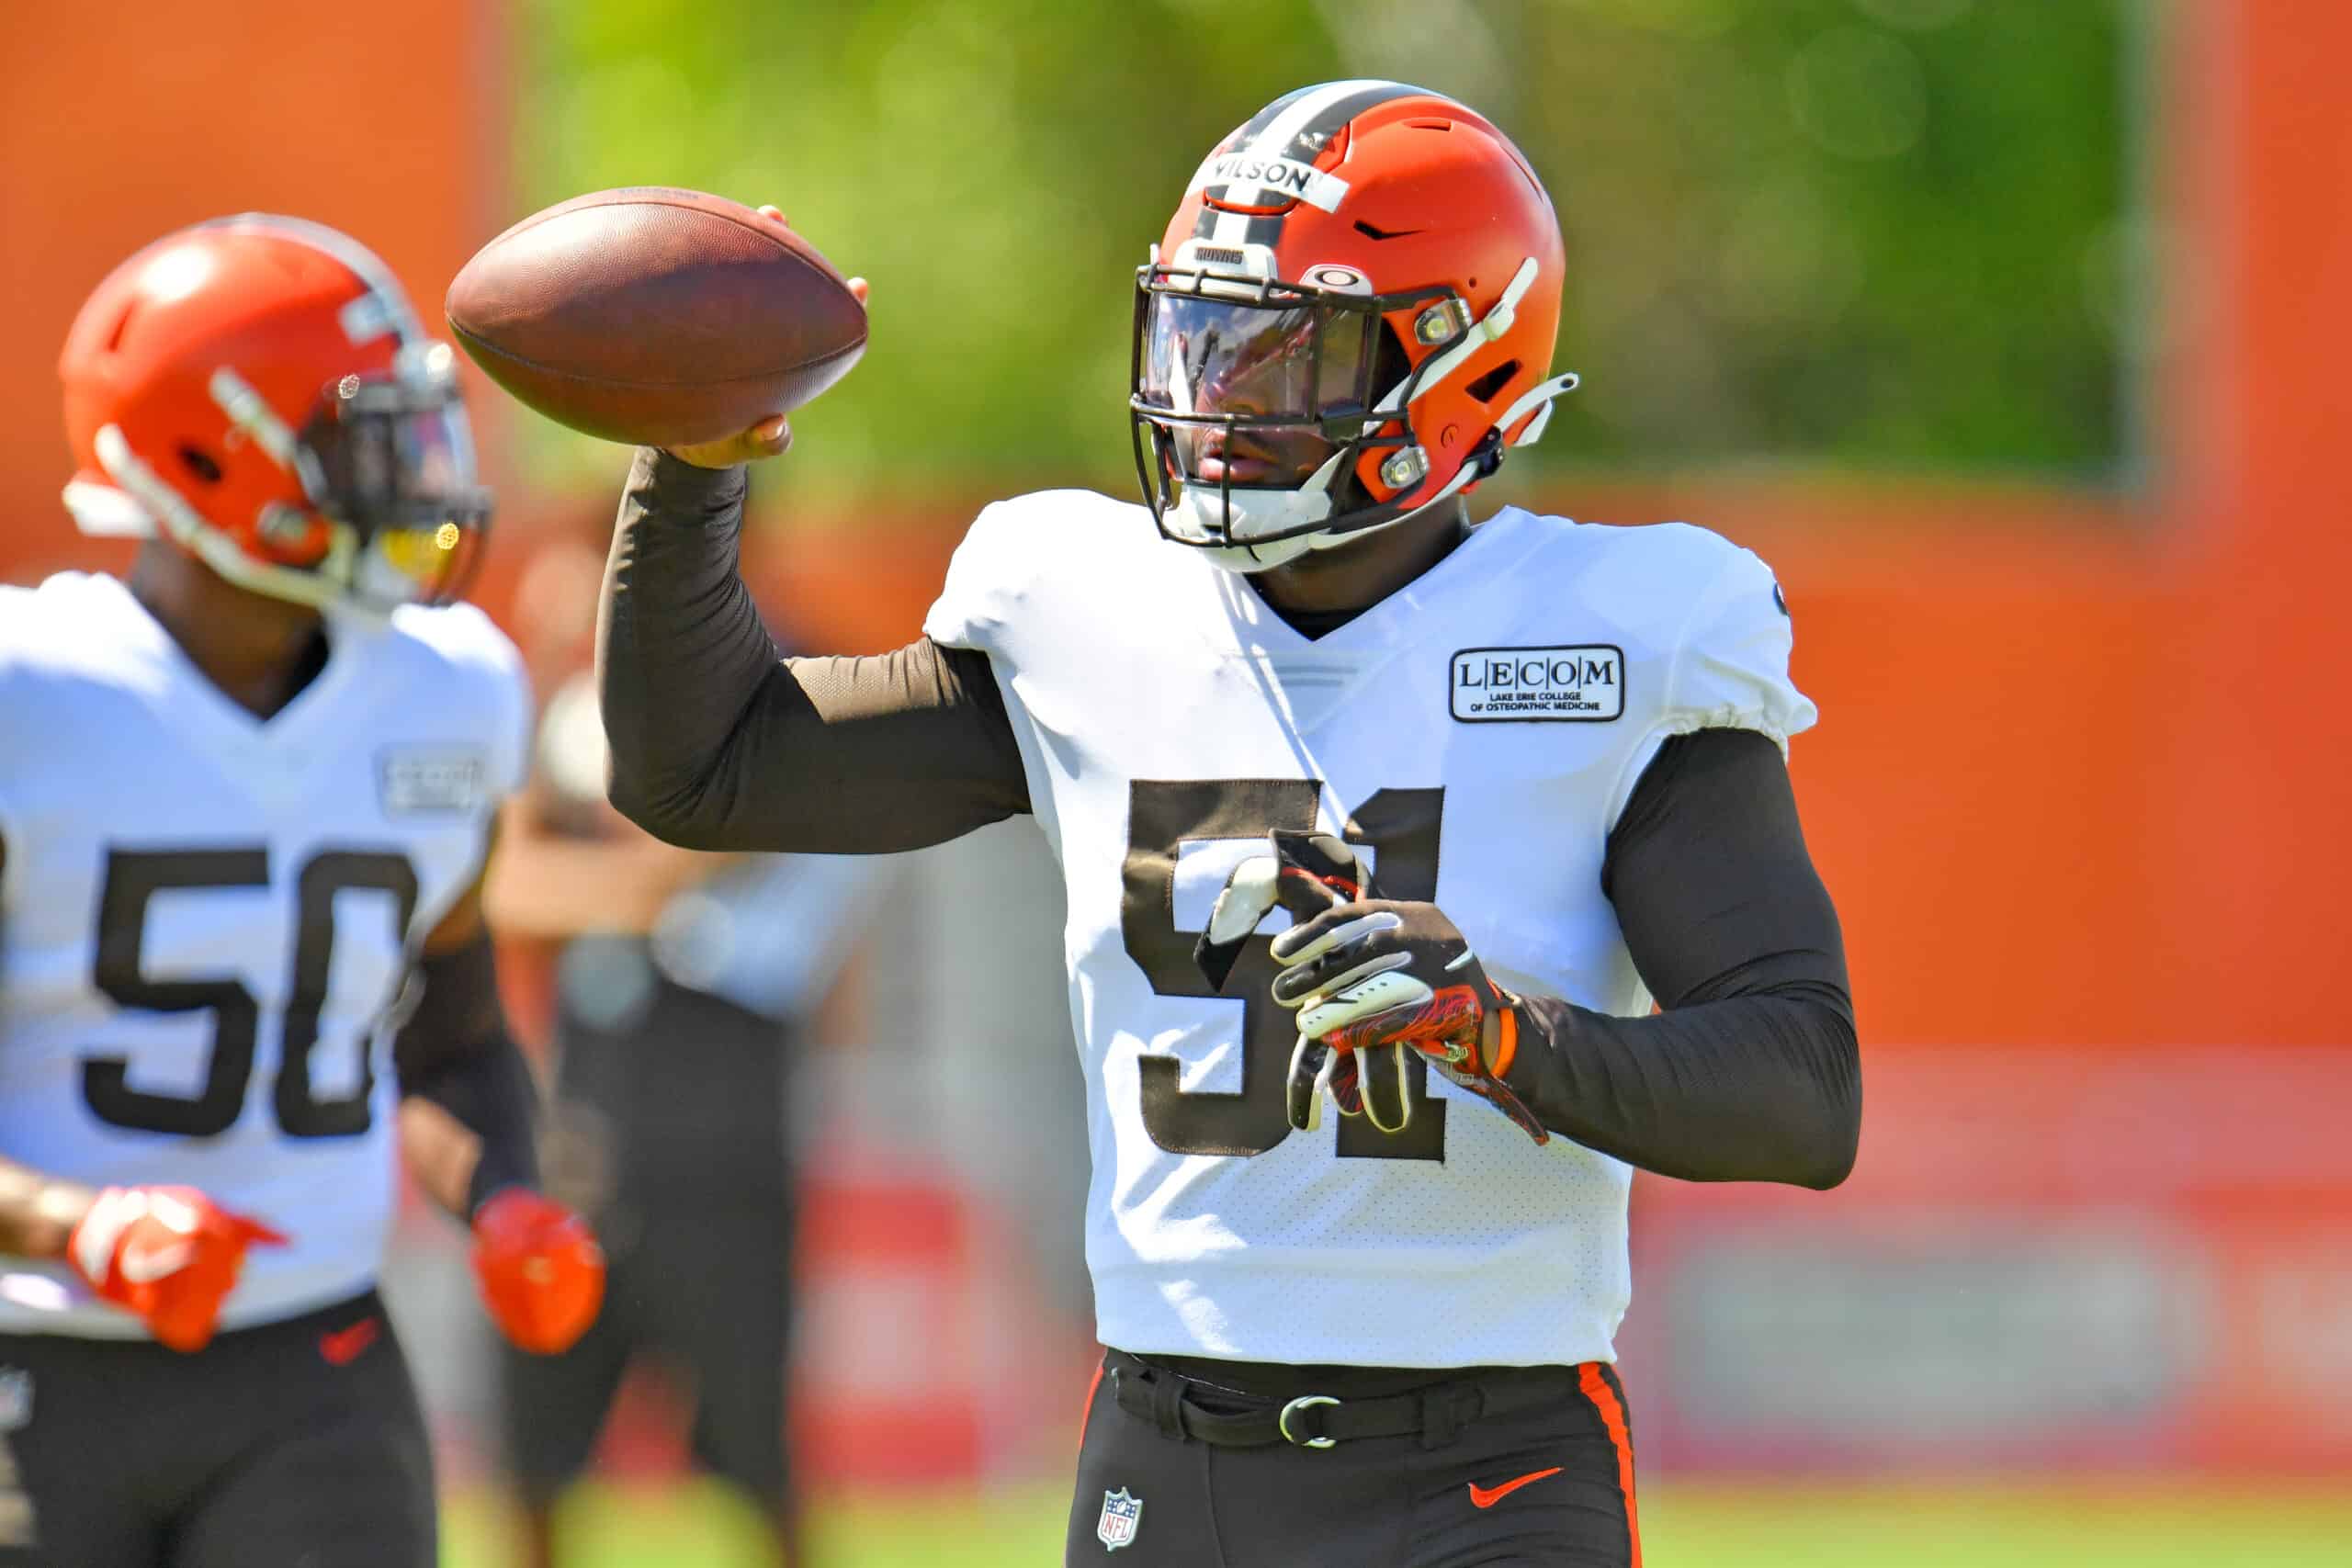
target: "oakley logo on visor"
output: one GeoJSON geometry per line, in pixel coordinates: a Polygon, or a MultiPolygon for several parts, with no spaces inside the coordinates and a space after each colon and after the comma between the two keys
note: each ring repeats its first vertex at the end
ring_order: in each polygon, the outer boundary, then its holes
{"type": "Polygon", "coordinates": [[[1302,200],[1328,213],[1335,212],[1350,188],[1347,182],[1307,164],[1286,158],[1238,153],[1214,154],[1203,164],[1188,188],[1188,195],[1220,186],[1218,198],[1241,206],[1267,205],[1292,199],[1302,200]]]}

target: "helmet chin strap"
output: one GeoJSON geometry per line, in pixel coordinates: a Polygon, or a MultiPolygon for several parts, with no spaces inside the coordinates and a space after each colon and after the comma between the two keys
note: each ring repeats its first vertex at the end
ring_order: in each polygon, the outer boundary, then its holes
{"type": "Polygon", "coordinates": [[[1319,532],[1306,537],[1310,549],[1322,550],[1337,548],[1411,520],[1450,499],[1479,477],[1479,469],[1465,462],[1439,490],[1421,504],[1384,522],[1353,530],[1319,532]]]}
{"type": "MultiPolygon", "coordinates": [[[[1253,546],[1211,547],[1205,551],[1218,567],[1247,575],[1284,565],[1308,552],[1339,548],[1410,520],[1452,498],[1492,468],[1466,462],[1426,502],[1389,520],[1352,530],[1318,530],[1253,546]]],[[[1329,516],[1332,507],[1329,487],[1339,458],[1337,455],[1299,487],[1290,491],[1233,492],[1232,519],[1242,526],[1233,531],[1245,536],[1247,529],[1278,530],[1329,516]],[[1246,511],[1242,503],[1245,494],[1251,504],[1246,511]]],[[[1553,401],[1579,385],[1580,378],[1571,371],[1540,383],[1511,404],[1493,427],[1501,432],[1532,412],[1536,415],[1511,446],[1533,446],[1550,419],[1553,401]]],[[[1178,503],[1188,522],[1208,532],[1208,505],[1193,506],[1196,487],[1186,485],[1178,503]]]]}
{"type": "Polygon", "coordinates": [[[1282,533],[1323,521],[1333,510],[1331,489],[1345,452],[1343,447],[1296,487],[1285,489],[1228,489],[1205,481],[1185,481],[1173,509],[1181,532],[1199,540],[1227,539],[1246,542],[1203,547],[1217,565],[1247,575],[1283,565],[1306,552],[1324,533],[1301,533],[1256,544],[1246,543],[1255,536],[1282,533]]]}
{"type": "Polygon", "coordinates": [[[1201,547],[1202,552],[1217,567],[1238,575],[1252,575],[1286,565],[1313,548],[1315,540],[1329,536],[1319,535],[1301,535],[1256,546],[1201,547]]]}

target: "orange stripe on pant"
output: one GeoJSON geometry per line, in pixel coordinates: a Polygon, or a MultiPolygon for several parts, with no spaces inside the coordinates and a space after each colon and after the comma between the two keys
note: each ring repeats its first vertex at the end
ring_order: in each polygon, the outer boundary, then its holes
{"type": "Polygon", "coordinates": [[[1081,1411],[1081,1422],[1078,1446],[1082,1450],[1088,1426],[1091,1421],[1091,1405],[1102,1378],[1104,1369],[1102,1363],[1098,1360],[1081,1411]]]}
{"type": "Polygon", "coordinates": [[[1616,1451],[1621,1489],[1624,1499],[1632,1568],[1641,1568],[1642,1561],[1635,1493],[1634,1455],[1625,1409],[1600,1362],[1587,1362],[1578,1366],[1579,1387],[1599,1413],[1616,1451]]]}

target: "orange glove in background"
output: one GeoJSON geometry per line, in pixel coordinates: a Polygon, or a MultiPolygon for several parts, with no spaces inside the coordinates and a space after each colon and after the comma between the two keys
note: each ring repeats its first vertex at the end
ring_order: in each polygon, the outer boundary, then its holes
{"type": "Polygon", "coordinates": [[[472,1262],[487,1311],[507,1338],[519,1348],[539,1354],[558,1354],[574,1344],[594,1321],[604,1295],[605,1266],[604,1256],[587,1223],[567,1206],[523,1187],[508,1187],[484,1201],[474,1215],[472,1262]]]}
{"type": "Polygon", "coordinates": [[[288,1238],[259,1222],[221,1209],[201,1191],[186,1186],[106,1188],[74,1230],[66,1248],[69,1260],[99,1297],[142,1317],[158,1342],[182,1353],[200,1350],[214,1336],[222,1302],[236,1285],[248,1245],[283,1246],[288,1238]]]}

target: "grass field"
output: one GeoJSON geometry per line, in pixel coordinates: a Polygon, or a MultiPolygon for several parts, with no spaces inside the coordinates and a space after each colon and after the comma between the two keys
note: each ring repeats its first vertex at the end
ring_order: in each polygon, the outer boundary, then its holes
{"type": "MultiPolygon", "coordinates": [[[[2352,1561],[2352,1495],[2345,1489],[2232,1489],[2160,1484],[2098,1489],[1984,1484],[1936,1487],[1774,1487],[1657,1486],[1642,1499],[1645,1568],[2338,1568],[2352,1561]]],[[[1052,1568],[1059,1560],[1066,1495],[1045,1487],[1003,1496],[870,1499],[821,1509],[812,1521],[818,1568],[1052,1568]]],[[[756,1562],[738,1517],[700,1492],[592,1493],[575,1505],[570,1522],[580,1549],[576,1568],[745,1568],[756,1562]]],[[[454,1509],[446,1568],[500,1568],[495,1512],[485,1504],[460,1502],[454,1509]]]]}

